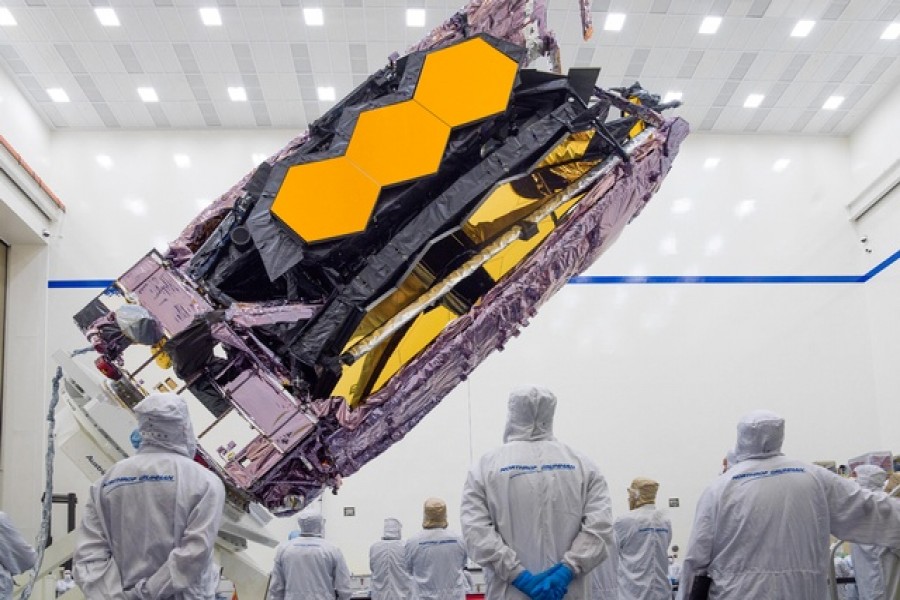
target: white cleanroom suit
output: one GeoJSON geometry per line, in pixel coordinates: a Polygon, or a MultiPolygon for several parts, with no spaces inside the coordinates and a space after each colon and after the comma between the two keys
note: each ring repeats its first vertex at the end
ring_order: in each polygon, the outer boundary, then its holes
{"type": "MultiPolygon", "coordinates": [[[[860,600],[897,600],[900,596],[900,589],[897,588],[900,568],[900,552],[876,545],[862,544],[851,544],[851,553],[860,600]]],[[[876,492],[881,492],[887,479],[887,472],[875,465],[861,465],[856,468],[857,482],[862,488],[876,492]]]]}
{"type": "Polygon", "coordinates": [[[36,561],[37,555],[32,546],[27,542],[6,513],[0,511],[0,600],[12,600],[13,588],[12,575],[18,575],[33,567],[36,561]]]}
{"type": "Polygon", "coordinates": [[[384,531],[382,540],[375,543],[370,547],[369,562],[371,577],[371,600],[392,600],[408,598],[412,598],[411,577],[406,570],[404,559],[405,545],[401,538],[401,522],[391,517],[384,520],[384,531]]]}
{"type": "Polygon", "coordinates": [[[89,600],[114,598],[184,600],[212,600],[219,577],[213,562],[213,546],[221,522],[225,496],[223,484],[213,473],[193,461],[197,443],[184,400],[175,394],[151,394],[134,408],[142,440],[136,455],[118,462],[91,489],[80,528],[74,559],[75,580],[89,600]]]}
{"type": "MultiPolygon", "coordinates": [[[[588,598],[591,600],[619,600],[618,589],[618,552],[611,551],[609,557],[592,570],[589,575],[590,584],[588,598]]],[[[612,542],[612,547],[616,548],[616,541],[614,538],[612,542]]]]}
{"type": "Polygon", "coordinates": [[[406,569],[412,575],[413,589],[413,598],[420,600],[466,600],[466,581],[464,570],[467,560],[467,554],[462,538],[454,532],[447,530],[446,504],[440,499],[430,498],[425,501],[423,525],[423,530],[406,541],[404,558],[406,569]]]}
{"type": "Polygon", "coordinates": [[[713,600],[820,600],[827,597],[827,574],[829,558],[829,533],[840,539],[900,547],[900,504],[883,494],[875,494],[823,468],[785,457],[781,453],[785,420],[768,411],[756,411],[739,421],[736,454],[737,464],[722,475],[704,491],[698,503],[681,579],[680,597],[689,599],[695,575],[708,575],[712,580],[709,597],[713,600]]]}
{"type": "Polygon", "coordinates": [[[640,478],[634,480],[629,490],[629,500],[632,510],[616,519],[614,527],[619,556],[618,577],[620,600],[671,600],[672,589],[668,576],[668,550],[672,537],[671,521],[654,505],[658,485],[655,481],[640,478]]]}
{"type": "MultiPolygon", "coordinates": [[[[836,578],[855,578],[855,572],[852,565],[852,558],[848,556],[835,556],[834,561],[835,574],[836,578]]],[[[838,600],[860,600],[856,583],[845,583],[843,584],[837,584],[838,600]]]]}
{"type": "Polygon", "coordinates": [[[554,438],[552,427],[557,398],[548,390],[532,387],[515,391],[510,395],[504,445],[484,455],[471,469],[463,491],[461,521],[470,557],[486,570],[487,600],[522,600],[528,597],[512,586],[512,582],[526,570],[535,575],[559,563],[567,565],[576,576],[567,589],[566,600],[584,600],[588,598],[588,573],[614,552],[611,505],[606,480],[590,459],[554,438]]]}
{"type": "Polygon", "coordinates": [[[279,545],[276,549],[275,559],[269,586],[268,600],[348,600],[352,594],[350,586],[350,573],[342,552],[332,543],[322,538],[324,521],[321,515],[316,513],[302,513],[298,519],[301,535],[279,545]]]}

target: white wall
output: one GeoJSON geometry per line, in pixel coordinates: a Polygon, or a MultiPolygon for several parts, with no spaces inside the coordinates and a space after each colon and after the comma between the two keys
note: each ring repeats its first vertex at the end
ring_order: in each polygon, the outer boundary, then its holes
{"type": "MultiPolygon", "coordinates": [[[[40,231],[54,227],[53,222],[32,203],[21,188],[0,173],[0,239],[9,244],[6,318],[3,389],[4,413],[0,459],[0,508],[9,514],[28,538],[34,539],[38,531],[40,518],[40,499],[43,488],[44,417],[48,387],[45,366],[47,362],[46,338],[48,261],[49,251],[40,231]]],[[[24,158],[39,170],[49,155],[48,132],[36,114],[4,74],[0,71],[0,134],[13,143],[24,158]]],[[[13,178],[21,182],[26,176],[14,161],[5,163],[13,178]]]]}
{"type": "MultiPolygon", "coordinates": [[[[900,332],[896,304],[900,267],[895,264],[866,284],[611,284],[566,286],[504,352],[491,357],[407,437],[346,481],[338,496],[324,497],[328,534],[344,548],[354,572],[367,572],[367,546],[380,536],[383,517],[399,516],[408,535],[419,528],[422,499],[437,495],[449,501],[452,526],[457,528],[459,493],[471,459],[500,443],[508,390],[528,381],[548,386],[558,394],[557,436],[596,459],[607,476],[616,512],[626,511],[625,488],[633,476],[649,476],[661,480],[660,498],[679,497],[682,507],[672,510],[677,545],[686,545],[694,503],[733,441],[734,423],[741,413],[762,406],[788,417],[787,452],[801,458],[842,460],[872,449],[900,449],[893,426],[900,418],[896,361],[900,332]],[[344,506],[356,507],[356,517],[342,517],[344,506]]],[[[54,289],[47,293],[46,280],[113,279],[153,246],[172,239],[204,203],[230,187],[253,166],[251,154],[273,152],[295,135],[294,131],[142,132],[49,132],[0,72],[0,133],[11,141],[67,205],[68,213],[50,241],[50,257],[33,225],[11,252],[4,426],[2,508],[12,513],[30,536],[36,532],[42,465],[42,422],[53,351],[87,345],[70,319],[99,289],[54,289]],[[171,155],[189,154],[192,167],[177,170],[171,155]],[[98,153],[113,158],[108,171],[96,162],[98,153]]],[[[896,192],[857,224],[849,222],[844,206],[900,154],[891,143],[900,124],[886,104],[852,139],[691,135],[659,195],[589,272],[598,275],[860,275],[900,248],[900,203],[896,192]],[[792,160],[785,172],[773,173],[771,163],[781,156],[792,160]],[[703,169],[710,156],[722,158],[716,169],[703,169]],[[870,255],[858,241],[862,232],[870,237],[870,255]],[[753,211],[736,212],[745,200],[754,200],[753,211]]],[[[57,492],[77,491],[83,503],[89,482],[61,455],[57,462],[57,492]]],[[[255,556],[266,566],[272,552],[256,549],[255,556]]],[[[285,521],[273,527],[282,536],[295,526],[285,521]]]]}
{"type": "MultiPolygon", "coordinates": [[[[896,454],[900,454],[900,436],[896,430],[900,419],[900,372],[897,368],[897,358],[900,353],[900,320],[896,300],[900,295],[900,265],[895,263],[871,279],[866,286],[867,305],[866,310],[872,342],[872,359],[875,383],[875,410],[878,417],[878,429],[886,449],[890,446],[896,454]]],[[[896,107],[900,105],[900,87],[898,87],[858,129],[850,139],[853,154],[855,192],[864,189],[870,181],[875,180],[900,159],[900,152],[895,141],[900,134],[900,121],[896,114],[896,107]]],[[[867,269],[873,268],[900,250],[900,187],[896,187],[872,209],[863,215],[854,225],[858,238],[867,237],[867,247],[873,252],[865,255],[867,269]]]]}
{"type": "MultiPolygon", "coordinates": [[[[354,572],[366,572],[368,545],[380,536],[383,517],[401,517],[408,535],[419,528],[422,499],[429,496],[445,497],[457,528],[459,494],[470,460],[500,442],[508,390],[525,382],[541,383],[558,392],[559,400],[557,436],[593,457],[607,475],[617,513],[626,510],[625,487],[637,475],[661,480],[660,498],[679,497],[682,508],[672,509],[676,544],[686,545],[694,503],[733,441],[734,422],[745,411],[764,406],[781,412],[789,419],[787,452],[804,459],[843,459],[891,442],[874,413],[876,391],[866,313],[870,301],[864,284],[567,285],[505,351],[490,358],[410,435],[346,481],[339,495],[324,497],[328,534],[344,548],[354,572]],[[846,418],[851,400],[861,410],[851,424],[846,418]],[[344,506],[355,506],[356,517],[343,517],[344,506]]],[[[865,273],[868,260],[844,211],[851,179],[849,143],[834,139],[694,135],[689,138],[661,192],[589,273],[612,275],[820,275],[865,273]],[[783,173],[773,173],[771,163],[783,156],[793,161],[783,173]],[[722,158],[716,169],[704,170],[703,163],[710,155],[722,158]],[[744,200],[755,200],[752,212],[736,213],[744,200]]],[[[231,186],[252,166],[251,153],[271,153],[296,132],[61,132],[54,137],[51,173],[43,174],[68,205],[67,223],[53,243],[51,279],[103,279],[117,276],[159,240],[170,240],[199,209],[197,199],[209,199],[231,186]],[[190,154],[191,168],[176,169],[172,154],[190,154]],[[111,156],[115,164],[109,171],[96,164],[95,155],[111,156]]],[[[50,347],[71,349],[85,345],[70,318],[100,290],[51,290],[50,347]]],[[[58,477],[61,492],[87,485],[78,474],[58,477]]],[[[288,521],[279,525],[281,536],[295,526],[288,521]]],[[[257,555],[265,565],[271,554],[261,550],[257,555]]]]}
{"type": "Polygon", "coordinates": [[[12,82],[4,71],[0,70],[0,134],[8,140],[34,169],[41,173],[45,172],[49,166],[49,155],[50,133],[46,125],[34,110],[18,88],[12,82]]]}

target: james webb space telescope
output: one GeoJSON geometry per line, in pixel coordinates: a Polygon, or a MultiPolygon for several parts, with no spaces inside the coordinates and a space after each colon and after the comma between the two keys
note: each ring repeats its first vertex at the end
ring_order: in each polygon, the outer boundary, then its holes
{"type": "Polygon", "coordinates": [[[660,117],[660,99],[638,86],[610,92],[595,86],[598,69],[572,70],[566,75],[519,69],[527,60],[525,47],[473,30],[471,22],[465,36],[431,38],[429,47],[390,62],[314,123],[309,131],[260,166],[194,220],[164,254],[149,252],[74,317],[98,355],[95,364],[106,377],[99,393],[128,408],[154,390],[178,392],[188,399],[201,446],[195,459],[222,477],[234,506],[246,508],[257,502],[277,514],[294,513],[403,437],[492,351],[502,347],[554,292],[592,263],[657,191],[688,131],[685,121],[660,117]]]}

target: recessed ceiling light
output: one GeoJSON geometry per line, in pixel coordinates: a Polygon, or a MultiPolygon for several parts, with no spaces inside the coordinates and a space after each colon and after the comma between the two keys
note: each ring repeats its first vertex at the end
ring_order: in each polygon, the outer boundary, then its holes
{"type": "Polygon", "coordinates": [[[247,96],[246,91],[244,87],[228,87],[227,89],[229,97],[232,101],[237,102],[243,102],[247,101],[247,96]]]}
{"type": "Polygon", "coordinates": [[[6,8],[0,7],[0,26],[14,26],[18,24],[11,12],[6,8]]]}
{"type": "Polygon", "coordinates": [[[303,9],[304,20],[307,26],[324,26],[324,14],[322,8],[314,7],[303,9]]]}
{"type": "Polygon", "coordinates": [[[776,160],[771,169],[776,172],[781,172],[785,170],[789,165],[791,161],[786,158],[781,158],[776,160]]]}
{"type": "Polygon", "coordinates": [[[60,88],[47,88],[47,93],[53,102],[62,103],[68,103],[70,100],[67,94],[64,89],[60,88]]]}
{"type": "Polygon", "coordinates": [[[97,17],[101,25],[108,27],[116,27],[121,25],[114,9],[110,7],[98,7],[94,9],[97,17]]]}
{"type": "Polygon", "coordinates": [[[110,156],[101,154],[96,156],[96,160],[99,166],[105,169],[111,169],[113,165],[113,162],[110,156]]]}
{"type": "Polygon", "coordinates": [[[806,37],[811,31],[815,25],[815,21],[809,20],[799,20],[791,32],[791,37],[806,37]]]}
{"type": "Polygon", "coordinates": [[[198,210],[203,210],[210,206],[211,202],[210,198],[199,198],[195,200],[195,204],[198,210]]]}
{"type": "Polygon", "coordinates": [[[677,214],[682,214],[690,211],[692,207],[692,203],[691,199],[687,198],[680,198],[673,201],[671,208],[671,212],[677,214]]]}
{"type": "Polygon", "coordinates": [[[843,96],[830,96],[824,103],[822,108],[825,110],[836,110],[842,104],[845,99],[843,96]]]}
{"type": "Polygon", "coordinates": [[[716,33],[721,23],[722,18],[717,16],[708,16],[703,19],[698,33],[708,35],[716,33]]]}
{"type": "Polygon", "coordinates": [[[254,153],[251,155],[252,165],[257,166],[263,162],[267,160],[267,155],[263,153],[254,153]]]}
{"type": "Polygon", "coordinates": [[[203,24],[207,26],[221,26],[222,22],[221,15],[217,7],[208,7],[206,8],[200,8],[199,11],[203,24]]]}
{"type": "Polygon", "coordinates": [[[138,87],[137,91],[142,101],[146,103],[151,103],[159,101],[158,95],[153,87],[138,87]]]}
{"type": "Polygon", "coordinates": [[[760,106],[763,101],[765,97],[763,94],[749,94],[746,99],[743,106],[746,108],[756,108],[760,106]]]}
{"type": "Polygon", "coordinates": [[[679,91],[668,91],[665,95],[663,99],[663,103],[667,103],[675,101],[681,101],[683,97],[683,93],[679,91]]]}
{"type": "Polygon", "coordinates": [[[896,40],[900,35],[900,23],[895,22],[888,25],[882,34],[880,39],[887,40],[896,40]]]}
{"type": "Polygon", "coordinates": [[[720,158],[716,157],[710,157],[705,160],[703,166],[704,169],[713,169],[717,167],[720,162],[720,158]]]}
{"type": "Polygon", "coordinates": [[[746,217],[750,214],[755,211],[756,205],[755,200],[749,199],[740,201],[735,208],[735,214],[740,218],[746,217]]]}
{"type": "Polygon", "coordinates": [[[609,13],[606,17],[604,25],[604,30],[609,31],[621,31],[625,23],[626,15],[622,13],[609,13]]]}
{"type": "Polygon", "coordinates": [[[172,156],[177,167],[182,169],[191,167],[191,160],[189,156],[185,154],[176,154],[172,156]]]}
{"type": "Polygon", "coordinates": [[[424,27],[426,20],[426,13],[425,9],[419,8],[408,8],[406,12],[406,25],[409,27],[424,27]]]}
{"type": "Polygon", "coordinates": [[[317,89],[318,99],[321,101],[335,101],[336,97],[335,87],[328,87],[318,87],[317,89]]]}

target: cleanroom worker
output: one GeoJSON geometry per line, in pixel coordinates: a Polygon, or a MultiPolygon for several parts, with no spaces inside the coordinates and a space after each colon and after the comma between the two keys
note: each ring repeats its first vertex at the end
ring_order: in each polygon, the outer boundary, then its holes
{"type": "Polygon", "coordinates": [[[220,575],[213,563],[213,547],[222,518],[225,496],[224,485],[212,472],[193,461],[197,444],[185,401],[175,393],[150,394],[134,407],[141,439],[137,454],[118,462],[92,486],[80,528],[74,558],[74,578],[88,599],[115,598],[164,598],[168,600],[213,599],[220,575]]]}
{"type": "Polygon", "coordinates": [[[414,588],[412,597],[421,600],[466,600],[466,579],[463,571],[467,560],[466,549],[461,537],[448,529],[446,502],[436,498],[428,498],[424,504],[423,530],[406,541],[405,554],[405,563],[407,571],[411,574],[414,588]]]}
{"type": "Polygon", "coordinates": [[[565,596],[566,600],[586,600],[589,596],[589,572],[614,552],[611,505],[606,480],[590,459],[554,438],[552,425],[557,399],[549,390],[528,386],[510,393],[504,444],[481,457],[471,470],[463,491],[461,521],[470,557],[485,569],[488,600],[518,600],[565,596]]]}
{"type": "Polygon", "coordinates": [[[707,488],[699,500],[683,569],[679,593],[681,598],[688,599],[694,586],[703,583],[694,576],[711,578],[709,598],[713,600],[748,600],[818,599],[827,597],[827,570],[829,563],[829,534],[843,540],[881,545],[896,548],[900,547],[900,504],[882,493],[874,493],[821,467],[785,457],[781,451],[784,434],[784,419],[767,411],[756,411],[742,418],[737,427],[736,464],[707,488]]]}
{"type": "MultiPolygon", "coordinates": [[[[855,571],[854,571],[851,557],[847,555],[843,556],[835,555],[834,562],[835,578],[852,578],[855,580],[855,571]]],[[[859,600],[858,590],[855,581],[852,583],[837,584],[838,600],[859,600]]]]}
{"type": "Polygon", "coordinates": [[[895,497],[900,496],[900,472],[894,472],[888,479],[883,490],[887,493],[895,497]]]}
{"type": "Polygon", "coordinates": [[[401,522],[394,518],[385,518],[384,523],[384,531],[382,539],[371,546],[369,554],[369,563],[371,575],[371,600],[394,600],[412,597],[411,578],[405,567],[405,544],[401,538],[401,522]]]}
{"type": "Polygon", "coordinates": [[[71,570],[65,569],[62,574],[62,578],[57,580],[55,587],[56,589],[56,597],[61,596],[70,590],[76,587],[76,585],[71,570]]]}
{"type": "Polygon", "coordinates": [[[37,558],[37,554],[31,545],[27,542],[6,513],[0,511],[0,600],[11,600],[13,596],[13,584],[12,575],[18,575],[33,567],[37,558]]]}
{"type": "Polygon", "coordinates": [[[352,594],[350,583],[350,573],[343,555],[339,548],[323,538],[324,520],[320,513],[306,512],[299,515],[300,536],[279,545],[276,549],[274,564],[269,585],[268,600],[348,600],[352,594]]]}
{"type": "MultiPolygon", "coordinates": [[[[900,596],[900,570],[900,552],[876,545],[860,544],[851,544],[851,553],[860,600],[896,600],[900,596]]],[[[864,464],[856,467],[857,483],[864,489],[876,492],[881,492],[887,479],[887,472],[877,466],[864,464]]]]}
{"type": "Polygon", "coordinates": [[[671,600],[672,589],[668,576],[668,550],[672,537],[672,528],[670,520],[655,505],[656,496],[659,486],[658,482],[644,478],[635,478],[628,490],[630,512],[616,519],[614,527],[619,558],[618,577],[620,600],[671,600]]]}

